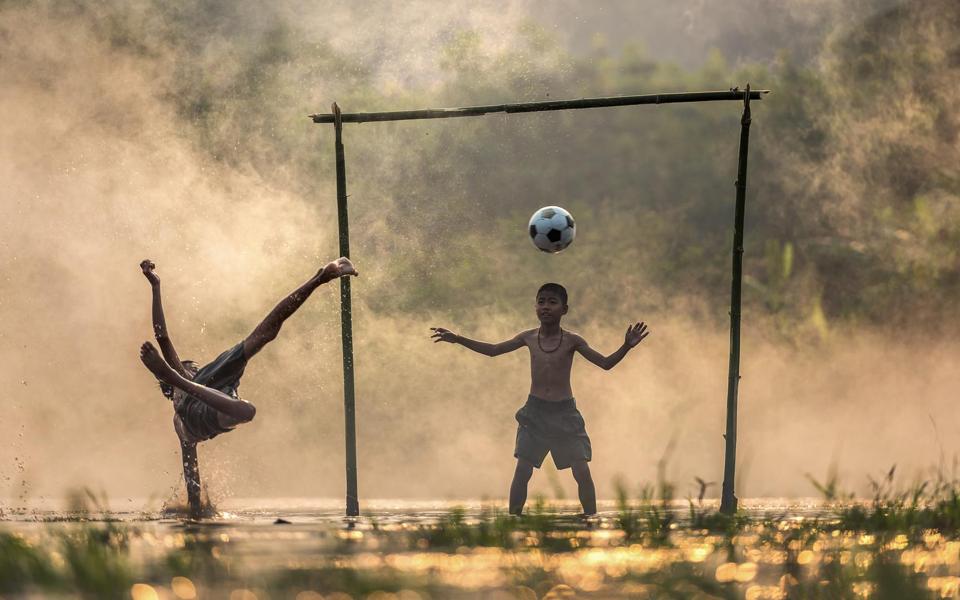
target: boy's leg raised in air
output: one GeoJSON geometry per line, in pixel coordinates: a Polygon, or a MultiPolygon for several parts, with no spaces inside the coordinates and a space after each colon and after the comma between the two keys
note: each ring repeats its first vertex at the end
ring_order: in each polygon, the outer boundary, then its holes
{"type": "Polygon", "coordinates": [[[235,398],[218,390],[195,383],[185,378],[171,368],[153,345],[149,342],[145,342],[141,347],[140,357],[142,362],[155,376],[160,381],[183,391],[199,399],[204,403],[222,413],[237,423],[243,423],[251,421],[256,413],[256,409],[251,403],[235,398]]]}
{"type": "Polygon", "coordinates": [[[592,515],[596,514],[596,496],[595,487],[587,461],[577,461],[572,463],[571,468],[575,479],[578,485],[578,495],[585,515],[592,515]]]}
{"type": "Polygon", "coordinates": [[[528,483],[533,473],[534,465],[522,458],[518,458],[516,468],[510,489],[509,504],[509,510],[510,514],[517,515],[521,514],[526,500],[528,483]]]}
{"type": "Polygon", "coordinates": [[[317,287],[339,277],[358,274],[352,263],[346,258],[342,257],[323,267],[312,277],[276,305],[266,317],[243,342],[244,357],[249,360],[268,343],[276,338],[284,321],[292,315],[306,300],[317,287]]]}

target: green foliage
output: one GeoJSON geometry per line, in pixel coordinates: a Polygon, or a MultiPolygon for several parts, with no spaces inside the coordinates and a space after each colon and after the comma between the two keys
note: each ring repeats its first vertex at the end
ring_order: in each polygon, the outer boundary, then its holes
{"type": "Polygon", "coordinates": [[[904,533],[915,539],[920,539],[925,531],[937,531],[954,535],[960,532],[960,485],[955,478],[947,478],[939,468],[934,479],[917,482],[905,488],[900,488],[894,483],[896,467],[891,467],[881,479],[868,478],[874,496],[868,501],[864,502],[854,500],[854,494],[842,491],[835,466],[832,466],[825,482],[821,483],[808,474],[807,477],[828,502],[835,503],[837,526],[843,530],[872,532],[885,534],[904,533]]]}
{"type": "MultiPolygon", "coordinates": [[[[836,465],[832,464],[829,469],[826,479],[822,483],[807,472],[805,475],[806,477],[821,495],[829,502],[833,502],[848,498],[842,498],[843,494],[839,488],[839,478],[836,465]]],[[[850,498],[853,498],[851,493],[850,498]]]]}
{"type": "Polygon", "coordinates": [[[568,551],[578,547],[570,541],[589,524],[578,517],[558,514],[546,504],[543,498],[536,498],[529,509],[518,517],[487,507],[482,508],[478,517],[468,518],[463,508],[454,508],[435,525],[425,526],[418,531],[418,545],[432,550],[455,549],[461,547],[494,547],[512,549],[538,547],[554,551],[568,551]]]}
{"type": "Polygon", "coordinates": [[[721,515],[691,498],[687,520],[673,503],[673,485],[645,486],[634,501],[620,484],[617,513],[584,520],[537,500],[527,515],[515,518],[489,506],[472,513],[457,507],[430,523],[383,526],[378,521],[316,524],[289,535],[287,530],[264,524],[186,523],[174,528],[170,543],[156,545],[144,555],[143,543],[159,540],[136,525],[114,522],[105,506],[87,507],[101,501],[88,492],[75,494],[77,522],[49,524],[43,537],[33,540],[0,530],[0,593],[10,597],[56,596],[102,598],[127,598],[134,583],[158,587],[169,585],[173,577],[187,577],[203,595],[219,596],[244,587],[272,597],[292,597],[304,589],[346,593],[354,597],[371,597],[379,591],[403,595],[405,589],[433,597],[464,596],[502,590],[522,596],[560,597],[575,592],[587,595],[738,598],[749,597],[755,584],[778,590],[791,598],[854,598],[868,593],[875,598],[929,598],[948,583],[944,569],[954,564],[960,525],[960,488],[954,479],[942,476],[897,492],[893,468],[871,483],[875,497],[867,503],[837,500],[845,497],[834,468],[823,483],[812,479],[829,501],[820,517],[721,515]],[[285,546],[279,557],[274,544],[288,545],[295,539],[301,550],[285,546]],[[329,535],[340,542],[322,542],[329,535]]]}
{"type": "Polygon", "coordinates": [[[46,561],[43,553],[30,545],[22,538],[14,534],[0,531],[0,593],[16,593],[31,584],[46,586],[53,586],[56,581],[56,574],[46,561]]]}
{"type": "MultiPolygon", "coordinates": [[[[956,79],[960,7],[950,0],[907,3],[831,34],[813,60],[798,63],[785,55],[770,65],[733,65],[717,50],[696,70],[656,61],[632,45],[615,54],[571,55],[538,23],[517,22],[509,45],[498,47],[476,30],[451,31],[429,74],[387,86],[363,49],[342,50],[281,13],[253,3],[195,2],[86,5],[63,0],[53,3],[63,19],[92,28],[118,52],[157,58],[168,70],[161,100],[171,107],[184,135],[211,159],[317,203],[318,223],[334,227],[330,131],[305,119],[309,112],[326,112],[335,98],[345,111],[370,111],[668,91],[715,89],[748,83],[774,91],[754,106],[747,197],[744,314],[769,317],[787,339],[806,328],[826,337],[836,322],[939,327],[960,317],[960,178],[957,174],[960,123],[956,79]]],[[[367,295],[376,310],[472,312],[529,293],[537,283],[504,276],[505,271],[562,279],[582,305],[643,311],[685,300],[719,323],[726,319],[739,110],[736,102],[561,112],[356,126],[345,128],[354,256],[392,276],[369,280],[367,295]],[[522,232],[528,215],[543,204],[564,204],[579,219],[579,239],[568,253],[548,260],[531,249],[522,232]],[[616,285],[596,286],[597,277],[615,278],[616,285]]]]}
{"type": "Polygon", "coordinates": [[[491,546],[511,548],[516,545],[515,534],[521,533],[520,520],[497,510],[483,509],[478,521],[467,522],[465,511],[461,508],[455,508],[445,515],[435,527],[428,527],[423,530],[421,539],[426,542],[427,547],[437,549],[462,547],[491,546]]]}
{"type": "MultiPolygon", "coordinates": [[[[960,127],[955,86],[958,5],[947,0],[898,6],[851,28],[835,30],[815,58],[799,64],[785,55],[772,65],[733,65],[717,50],[696,70],[656,61],[633,45],[616,54],[571,55],[538,23],[518,22],[507,46],[492,45],[477,30],[452,31],[436,54],[436,74],[385,90],[375,64],[357,52],[341,50],[278,12],[249,2],[144,3],[93,8],[64,0],[54,4],[70,23],[86,23],[119,52],[164,59],[170,72],[162,100],[169,103],[198,150],[234,169],[253,172],[270,184],[318,202],[318,220],[332,215],[332,160],[324,141],[330,133],[304,118],[309,112],[326,112],[333,98],[348,112],[720,88],[749,83],[775,91],[754,107],[748,183],[744,302],[752,315],[768,315],[787,338],[804,328],[827,336],[832,323],[934,323],[959,316],[960,183],[956,140],[960,127]]],[[[720,324],[725,318],[740,107],[733,103],[575,111],[350,127],[345,129],[355,257],[419,284],[396,286],[397,276],[373,283],[368,295],[375,309],[460,311],[463,289],[484,290],[473,306],[488,306],[491,298],[511,298],[535,284],[502,277],[503,267],[515,261],[560,279],[598,310],[623,306],[622,289],[655,290],[631,301],[639,311],[691,296],[720,324]],[[580,219],[580,238],[559,265],[545,263],[520,234],[530,212],[544,204],[563,204],[580,219]],[[596,276],[617,272],[617,285],[595,286],[596,276]]]]}
{"type": "Polygon", "coordinates": [[[652,546],[671,546],[670,536],[671,530],[676,527],[676,513],[671,507],[673,499],[673,485],[662,480],[657,486],[647,485],[641,489],[639,500],[635,503],[630,500],[625,486],[619,481],[616,486],[617,494],[617,525],[623,530],[628,541],[637,541],[652,546]]]}
{"type": "Polygon", "coordinates": [[[130,530],[107,523],[102,527],[83,525],[73,531],[65,532],[61,537],[61,550],[68,569],[67,580],[72,588],[97,598],[122,598],[126,596],[132,583],[132,574],[127,557],[127,538],[130,530]]]}

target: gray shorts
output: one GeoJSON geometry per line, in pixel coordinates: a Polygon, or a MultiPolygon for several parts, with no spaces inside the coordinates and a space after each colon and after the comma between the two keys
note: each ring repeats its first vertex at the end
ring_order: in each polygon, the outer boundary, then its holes
{"type": "Polygon", "coordinates": [[[561,401],[547,401],[531,395],[524,406],[515,414],[518,425],[514,457],[524,459],[539,469],[548,452],[552,455],[556,468],[561,469],[569,468],[574,462],[591,460],[592,456],[591,442],[586,432],[584,420],[578,409],[573,398],[561,401]]]}
{"type": "MultiPolygon", "coordinates": [[[[247,362],[241,342],[221,354],[213,361],[200,369],[193,378],[194,382],[238,398],[237,390],[247,362]]],[[[187,395],[176,405],[175,410],[188,434],[197,441],[204,441],[231,430],[220,425],[219,417],[221,413],[195,397],[187,395]]]]}

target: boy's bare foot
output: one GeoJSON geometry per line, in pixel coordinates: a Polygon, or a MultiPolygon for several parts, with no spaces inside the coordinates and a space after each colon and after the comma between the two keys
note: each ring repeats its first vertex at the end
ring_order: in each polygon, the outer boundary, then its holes
{"type": "Polygon", "coordinates": [[[140,356],[141,360],[148,370],[155,375],[158,380],[169,385],[175,385],[180,377],[166,362],[157,349],[149,342],[144,342],[140,350],[140,356]]]}
{"type": "Polygon", "coordinates": [[[357,276],[358,273],[351,261],[345,257],[341,257],[336,260],[325,265],[318,274],[319,278],[324,281],[328,281],[334,279],[344,276],[357,276]]]}

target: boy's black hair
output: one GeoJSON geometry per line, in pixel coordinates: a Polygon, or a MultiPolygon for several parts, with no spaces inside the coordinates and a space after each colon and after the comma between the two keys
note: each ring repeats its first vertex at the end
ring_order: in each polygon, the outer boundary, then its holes
{"type": "Polygon", "coordinates": [[[563,305],[566,306],[568,302],[568,294],[566,289],[559,283],[544,283],[539,289],[537,293],[538,297],[542,292],[547,291],[555,293],[559,296],[563,305]]]}
{"type": "MultiPolygon", "coordinates": [[[[185,360],[180,362],[186,370],[193,375],[196,375],[198,370],[198,366],[196,362],[191,360],[185,360]]],[[[158,382],[161,391],[166,398],[173,401],[173,394],[174,388],[166,383],[158,382]]]]}

